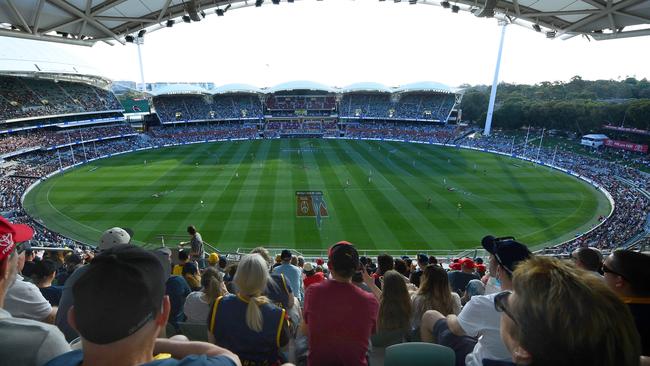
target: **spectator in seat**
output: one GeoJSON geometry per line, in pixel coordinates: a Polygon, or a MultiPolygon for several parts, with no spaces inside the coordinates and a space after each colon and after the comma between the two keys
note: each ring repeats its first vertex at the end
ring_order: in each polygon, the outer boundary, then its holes
{"type": "MultiPolygon", "coordinates": [[[[591,365],[599,366],[614,365],[628,366],[639,365],[640,344],[632,316],[626,306],[610,291],[602,280],[594,276],[585,276],[585,272],[557,259],[546,257],[533,257],[522,264],[514,272],[512,283],[513,292],[505,291],[494,297],[494,306],[501,314],[501,336],[516,365],[551,365],[558,366],[591,365]]],[[[484,361],[484,365],[503,364],[484,361]]]]}
{"type": "Polygon", "coordinates": [[[574,262],[577,267],[585,270],[597,276],[602,277],[602,275],[598,272],[601,270],[603,259],[603,257],[601,253],[598,249],[589,247],[580,247],[571,252],[571,258],[574,262]]]}
{"type": "MultiPolygon", "coordinates": [[[[436,310],[428,311],[423,315],[421,329],[421,340],[428,342],[434,342],[452,348],[456,354],[456,365],[478,366],[483,364],[483,359],[511,362],[511,356],[500,337],[500,313],[494,308],[494,299],[499,293],[494,294],[474,296],[461,311],[458,316],[452,314],[445,316],[436,310]]],[[[491,267],[496,268],[496,277],[501,283],[501,289],[506,290],[512,289],[512,274],[518,264],[532,256],[527,247],[510,237],[502,238],[495,238],[491,236],[487,236],[482,239],[482,245],[490,254],[491,267]]]]}
{"type": "Polygon", "coordinates": [[[208,256],[208,258],[207,263],[208,261],[208,266],[215,268],[218,266],[220,260],[220,256],[216,253],[210,253],[208,256]]]}
{"type": "Polygon", "coordinates": [[[178,254],[179,263],[173,266],[172,271],[172,275],[182,276],[182,273],[184,265],[189,262],[189,255],[188,251],[184,250],[180,250],[179,249],[178,254]]]}
{"type": "MultiPolygon", "coordinates": [[[[53,307],[47,299],[43,295],[37,286],[32,283],[27,281],[22,275],[16,273],[16,279],[8,289],[5,295],[4,305],[4,309],[17,318],[25,318],[40,321],[51,324],[53,324],[57,315],[58,307],[53,307]]],[[[24,251],[18,255],[18,273],[22,273],[23,268],[25,261],[24,251]]]]}
{"type": "Polygon", "coordinates": [[[199,291],[201,288],[201,277],[198,268],[194,262],[190,262],[183,265],[182,276],[186,280],[188,285],[192,291],[199,291]]]}
{"type": "MultiPolygon", "coordinates": [[[[84,274],[88,267],[82,266],[74,271],[72,275],[67,279],[61,297],[59,305],[60,310],[56,315],[55,325],[62,331],[68,341],[72,341],[79,336],[77,331],[71,327],[68,321],[68,312],[73,303],[73,297],[72,288],[77,280],[84,274]]],[[[124,229],[116,227],[105,230],[100,239],[98,249],[100,252],[111,248],[115,246],[129,244],[131,240],[131,235],[124,229]]]]}
{"type": "Polygon", "coordinates": [[[63,335],[55,326],[38,321],[28,319],[12,317],[10,313],[4,309],[4,303],[7,290],[15,280],[18,272],[18,258],[23,255],[22,243],[29,240],[33,237],[33,230],[28,225],[12,224],[0,215],[0,336],[2,343],[0,350],[0,363],[4,365],[39,366],[53,358],[70,350],[70,348],[63,335]]]}
{"type": "Polygon", "coordinates": [[[377,257],[377,270],[372,276],[375,281],[376,286],[381,289],[382,285],[381,283],[384,273],[389,270],[393,270],[395,265],[395,261],[394,261],[393,257],[387,254],[382,254],[377,257]]]}
{"type": "MultiPolygon", "coordinates": [[[[642,354],[648,358],[650,355],[650,255],[638,252],[626,250],[616,250],[609,255],[605,260],[602,266],[605,282],[611,290],[615,292],[628,307],[631,312],[638,331],[640,335],[642,347],[642,354]]],[[[650,363],[650,360],[645,361],[650,363]]]]}
{"type": "Polygon", "coordinates": [[[52,283],[56,274],[55,265],[50,259],[47,259],[37,262],[37,263],[33,270],[32,278],[33,282],[39,289],[42,294],[49,303],[53,306],[58,306],[62,294],[63,288],[62,286],[53,286],[52,283]]]}
{"type": "Polygon", "coordinates": [[[184,308],[184,312],[187,318],[187,322],[196,323],[207,324],[208,315],[210,310],[210,305],[218,298],[227,294],[227,290],[223,281],[223,275],[213,267],[207,267],[201,278],[202,289],[191,293],[186,297],[184,308]]]}
{"type": "Polygon", "coordinates": [[[321,272],[316,272],[315,268],[313,267],[312,263],[307,262],[303,266],[303,270],[305,277],[303,280],[305,291],[307,287],[313,284],[319,283],[325,280],[324,274],[321,272]]]}
{"type": "Polygon", "coordinates": [[[73,272],[81,266],[83,261],[81,255],[77,253],[72,252],[67,255],[64,260],[64,264],[63,268],[56,276],[55,281],[58,286],[64,286],[67,280],[73,272]]]}
{"type": "Polygon", "coordinates": [[[108,249],[95,258],[84,273],[73,285],[74,305],[70,311],[70,323],[80,333],[83,350],[77,350],[66,353],[50,361],[46,366],[111,365],[154,365],[158,366],[187,365],[240,365],[238,358],[227,350],[205,342],[191,342],[179,339],[157,339],[158,334],[164,329],[170,310],[169,298],[165,295],[166,261],[153,253],[131,245],[122,245],[108,249]],[[154,361],[154,355],[167,353],[171,358],[154,361]]]}
{"type": "Polygon", "coordinates": [[[267,285],[269,274],[267,264],[259,254],[249,254],[240,261],[234,280],[238,291],[237,295],[232,294],[220,297],[213,304],[208,318],[209,338],[211,342],[231,350],[240,357],[245,365],[273,365],[279,363],[281,358],[280,351],[289,341],[285,310],[270,303],[269,299],[263,296],[262,292],[267,285]]]}
{"type": "Polygon", "coordinates": [[[303,297],[302,270],[298,267],[291,264],[292,255],[290,251],[285,249],[281,253],[280,257],[281,261],[281,264],[273,269],[273,273],[277,274],[281,274],[285,277],[289,284],[296,298],[300,301],[302,301],[303,297]]]}
{"type": "Polygon", "coordinates": [[[408,291],[402,274],[394,270],[389,270],[384,274],[383,287],[381,291],[380,306],[377,321],[377,333],[396,331],[401,331],[406,335],[410,329],[411,311],[411,305],[410,296],[408,291]]]}
{"type": "Polygon", "coordinates": [[[468,258],[463,258],[458,261],[461,270],[449,272],[448,276],[452,290],[456,292],[460,295],[463,295],[468,283],[472,280],[480,280],[480,278],[475,272],[476,265],[472,259],[468,258]]]}
{"type": "Polygon", "coordinates": [[[417,255],[417,262],[418,268],[414,271],[411,273],[410,278],[409,277],[411,283],[415,285],[416,287],[420,287],[421,277],[424,271],[424,269],[428,264],[428,258],[425,254],[421,253],[417,255]]]}
{"type": "Polygon", "coordinates": [[[411,328],[415,330],[419,330],[423,314],[429,310],[436,310],[446,316],[450,314],[459,314],[461,309],[461,303],[459,295],[451,290],[448,279],[447,273],[442,267],[431,264],[427,264],[422,271],[421,282],[417,292],[412,297],[412,311],[411,328]]]}
{"type": "Polygon", "coordinates": [[[334,245],[329,249],[328,262],[332,278],[319,284],[310,286],[306,292],[302,330],[308,337],[309,347],[308,364],[312,366],[367,365],[366,355],[368,348],[370,335],[375,331],[379,307],[379,303],[374,296],[351,283],[352,277],[360,267],[359,256],[353,245],[344,241],[334,245]]]}
{"type": "MultiPolygon", "coordinates": [[[[25,278],[31,278],[33,269],[36,263],[38,258],[36,256],[35,252],[31,249],[26,249],[24,252],[25,258],[25,262],[23,266],[22,275],[25,278]]],[[[25,246],[31,248],[31,246],[29,246],[26,242],[25,246]]]]}

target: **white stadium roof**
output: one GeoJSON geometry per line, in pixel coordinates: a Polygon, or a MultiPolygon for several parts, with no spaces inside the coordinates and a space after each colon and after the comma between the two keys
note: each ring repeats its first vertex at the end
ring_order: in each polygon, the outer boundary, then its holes
{"type": "Polygon", "coordinates": [[[260,88],[247,84],[237,83],[232,84],[227,84],[216,88],[212,90],[213,94],[241,93],[253,93],[255,94],[262,93],[262,90],[260,88]]]}
{"type": "Polygon", "coordinates": [[[389,93],[393,91],[392,89],[382,84],[374,82],[361,82],[357,83],[354,83],[340,89],[340,92],[344,93],[363,92],[382,92],[389,93]]]}
{"type": "Polygon", "coordinates": [[[427,81],[422,82],[418,82],[409,84],[402,85],[396,88],[394,92],[399,92],[403,93],[408,92],[415,92],[428,91],[448,93],[454,93],[454,90],[448,86],[444,84],[435,82],[427,81]]]}
{"type": "Polygon", "coordinates": [[[264,90],[265,93],[274,93],[280,91],[303,90],[319,91],[332,92],[338,92],[333,88],[328,86],[320,83],[309,81],[299,80],[301,81],[293,81],[282,83],[264,90]]]}
{"type": "MultiPolygon", "coordinates": [[[[193,21],[200,21],[204,15],[217,13],[223,16],[226,11],[270,3],[263,0],[59,0],[1,0],[0,5],[0,36],[36,39],[58,42],[91,45],[98,41],[117,42],[124,43],[127,35],[134,35],[144,29],[151,31],[164,28],[168,22],[182,21],[180,17],[187,16],[193,21]]],[[[650,0],[455,0],[452,5],[448,0],[416,0],[416,6],[431,5],[471,12],[478,17],[495,17],[540,32],[545,32],[547,37],[587,35],[596,40],[650,35],[650,0]]]]}
{"type": "Polygon", "coordinates": [[[206,94],[211,94],[208,90],[198,86],[189,84],[170,84],[155,89],[150,93],[155,96],[168,95],[191,94],[201,95],[206,94]]]}

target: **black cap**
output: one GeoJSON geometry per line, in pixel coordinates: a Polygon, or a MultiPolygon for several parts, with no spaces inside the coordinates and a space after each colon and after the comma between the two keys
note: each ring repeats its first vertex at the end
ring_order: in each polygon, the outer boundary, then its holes
{"type": "Polygon", "coordinates": [[[512,237],[495,238],[494,236],[488,235],[482,239],[482,247],[490,253],[494,255],[498,263],[510,273],[514,271],[517,264],[529,258],[532,254],[527,246],[518,242],[512,237]]]}
{"type": "Polygon", "coordinates": [[[280,257],[283,260],[288,260],[292,258],[292,254],[290,250],[284,249],[286,250],[282,250],[280,257]]]}
{"type": "Polygon", "coordinates": [[[73,286],[73,294],[76,324],[81,337],[94,344],[108,344],[125,338],[136,332],[160,313],[165,290],[165,272],[162,264],[156,255],[141,248],[129,245],[121,245],[106,250],[94,258],[86,271],[73,286]]]}
{"type": "Polygon", "coordinates": [[[355,271],[359,266],[359,256],[357,251],[352,244],[346,241],[342,241],[333,245],[329,250],[329,261],[333,268],[338,272],[342,272],[355,271]]]}

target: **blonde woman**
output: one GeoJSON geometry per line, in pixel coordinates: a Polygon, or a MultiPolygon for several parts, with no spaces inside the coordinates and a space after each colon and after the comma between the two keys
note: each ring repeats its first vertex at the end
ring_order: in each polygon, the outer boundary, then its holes
{"type": "Polygon", "coordinates": [[[280,363],[280,348],[286,345],[289,340],[288,336],[285,310],[270,303],[268,299],[262,295],[269,278],[268,266],[265,260],[258,254],[250,254],[242,259],[239,265],[233,281],[237,289],[237,294],[220,297],[212,305],[208,320],[209,330],[209,338],[211,342],[226,348],[237,354],[244,364],[257,365],[272,365],[280,363]]]}

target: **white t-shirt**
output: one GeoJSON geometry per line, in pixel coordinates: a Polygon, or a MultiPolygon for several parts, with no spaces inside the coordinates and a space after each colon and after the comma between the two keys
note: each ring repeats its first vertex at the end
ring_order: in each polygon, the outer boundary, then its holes
{"type": "Polygon", "coordinates": [[[23,276],[17,275],[15,282],[7,291],[3,308],[7,311],[14,317],[31,319],[41,321],[45,319],[52,311],[52,306],[44,297],[36,285],[32,283],[24,281],[23,276]]]}
{"type": "Polygon", "coordinates": [[[207,320],[210,309],[210,305],[205,300],[203,291],[195,291],[190,293],[187,297],[183,308],[184,312],[187,317],[187,322],[192,323],[196,323],[207,324],[207,320]]]}
{"type": "Polygon", "coordinates": [[[458,320],[459,324],[467,335],[474,337],[479,337],[476,345],[471,353],[467,355],[465,361],[467,366],[481,366],[484,358],[503,361],[511,361],[511,355],[501,340],[500,331],[500,320],[501,314],[495,310],[494,299],[497,293],[492,294],[473,296],[458,315],[458,320]]]}

